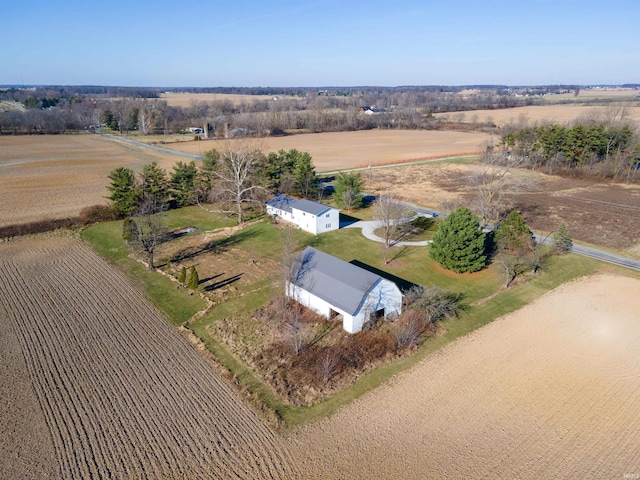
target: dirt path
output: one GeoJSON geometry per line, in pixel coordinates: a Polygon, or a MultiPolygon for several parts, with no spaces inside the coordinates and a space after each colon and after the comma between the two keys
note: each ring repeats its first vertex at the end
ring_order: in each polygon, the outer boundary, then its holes
{"type": "Polygon", "coordinates": [[[564,286],[518,312],[495,322],[454,344],[345,408],[329,419],[304,428],[289,439],[299,450],[309,479],[344,478],[354,479],[387,478],[419,479],[434,478],[590,478],[597,479],[636,478],[640,471],[640,459],[637,446],[640,442],[640,313],[639,281],[622,277],[598,276],[564,286]]]}
{"type": "Polygon", "coordinates": [[[68,238],[24,239],[0,244],[0,325],[3,394],[15,385],[15,393],[3,398],[0,426],[4,438],[1,453],[0,478],[108,478],[226,478],[297,478],[295,463],[283,443],[249,408],[230,386],[212,370],[194,350],[123,277],[83,244],[68,238]],[[14,432],[30,422],[29,430],[14,432]],[[24,358],[23,369],[17,359],[24,358]]]}

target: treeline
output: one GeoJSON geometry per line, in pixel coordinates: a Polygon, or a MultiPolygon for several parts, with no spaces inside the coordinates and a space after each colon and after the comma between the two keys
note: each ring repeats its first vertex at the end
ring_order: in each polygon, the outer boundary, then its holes
{"type": "Polygon", "coordinates": [[[640,139],[630,124],[611,124],[599,123],[591,124],[579,123],[572,126],[565,126],[558,124],[528,126],[511,130],[501,136],[501,151],[495,153],[502,161],[533,169],[542,169],[550,173],[562,170],[580,170],[591,175],[597,175],[617,181],[634,182],[640,180],[640,139]]]}
{"type": "Polygon", "coordinates": [[[239,149],[211,150],[206,153],[202,162],[197,166],[194,161],[186,162],[178,161],[169,173],[155,162],[146,164],[137,176],[130,168],[121,167],[114,170],[108,176],[110,183],[107,188],[110,192],[109,199],[116,215],[122,218],[133,215],[147,203],[151,203],[157,208],[175,208],[204,203],[217,202],[222,212],[238,215],[238,223],[242,222],[244,212],[253,205],[258,205],[260,209],[267,198],[276,193],[288,193],[307,198],[318,197],[320,187],[311,156],[306,152],[294,150],[264,153],[248,145],[243,145],[239,149]]]}
{"type": "MultiPolygon", "coordinates": [[[[192,103],[188,108],[172,107],[157,97],[161,91],[130,89],[75,87],[75,90],[46,88],[33,90],[9,89],[0,92],[0,99],[17,102],[21,108],[0,108],[0,134],[50,134],[107,127],[121,132],[140,131],[145,134],[156,133],[172,134],[208,124],[213,128],[213,136],[226,137],[233,130],[257,136],[275,135],[293,131],[323,132],[386,128],[430,129],[439,128],[446,122],[434,119],[430,114],[442,112],[456,112],[477,109],[507,108],[533,104],[540,99],[507,95],[498,95],[495,90],[480,90],[472,94],[459,94],[460,87],[421,87],[330,89],[269,89],[274,98],[240,102],[225,100],[192,103]],[[361,109],[366,106],[376,106],[377,115],[365,115],[361,109]]],[[[224,89],[226,93],[247,93],[245,89],[224,89]]],[[[255,95],[266,91],[251,90],[255,95]]],[[[211,89],[193,89],[198,92],[211,89]]]]}

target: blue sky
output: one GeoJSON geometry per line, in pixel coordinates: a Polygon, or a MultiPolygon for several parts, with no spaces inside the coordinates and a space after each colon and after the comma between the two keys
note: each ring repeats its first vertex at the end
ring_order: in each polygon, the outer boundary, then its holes
{"type": "Polygon", "coordinates": [[[539,0],[429,1],[397,0],[241,1],[203,0],[192,2],[165,1],[79,1],[73,0],[20,2],[0,0],[0,84],[37,84],[163,86],[282,86],[429,85],[502,84],[511,85],[640,83],[640,0],[539,0]]]}

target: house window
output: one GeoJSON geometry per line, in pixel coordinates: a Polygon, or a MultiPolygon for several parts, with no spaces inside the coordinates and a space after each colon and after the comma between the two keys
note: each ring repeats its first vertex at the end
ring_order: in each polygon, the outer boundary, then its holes
{"type": "Polygon", "coordinates": [[[330,214],[326,214],[326,218],[329,218],[330,216],[330,214]]]}
{"type": "Polygon", "coordinates": [[[331,223],[325,225],[327,226],[324,228],[331,228],[331,223]]]}

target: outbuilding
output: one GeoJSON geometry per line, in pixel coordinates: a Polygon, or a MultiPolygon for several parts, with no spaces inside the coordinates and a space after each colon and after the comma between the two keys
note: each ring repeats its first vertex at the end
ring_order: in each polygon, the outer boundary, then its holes
{"type": "Polygon", "coordinates": [[[374,273],[308,246],[296,259],[292,267],[291,276],[287,289],[287,296],[328,319],[342,315],[343,329],[350,333],[356,333],[362,330],[364,324],[373,317],[396,318],[402,311],[402,293],[395,283],[374,273]]]}
{"type": "Polygon", "coordinates": [[[266,208],[267,214],[272,215],[285,221],[292,223],[303,230],[313,234],[319,234],[325,232],[339,229],[339,209],[334,208],[320,203],[304,199],[298,199],[281,194],[278,194],[266,202],[266,208]]]}

